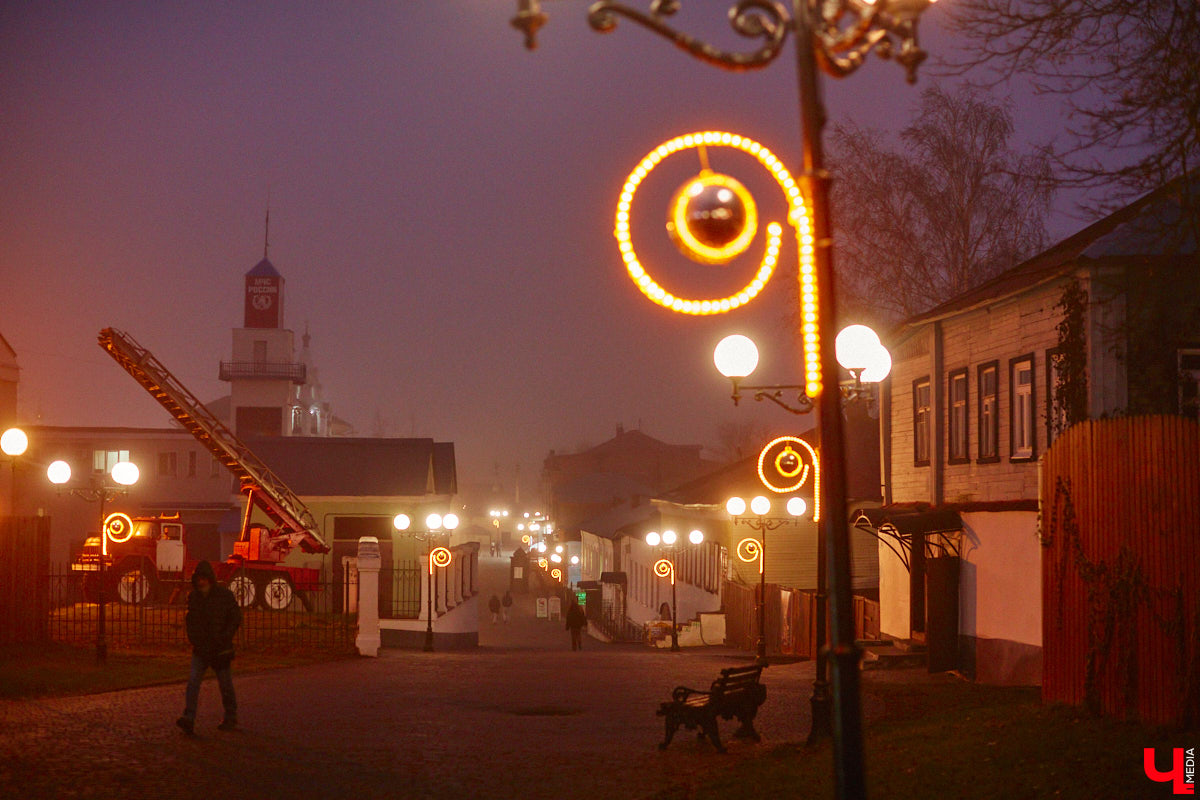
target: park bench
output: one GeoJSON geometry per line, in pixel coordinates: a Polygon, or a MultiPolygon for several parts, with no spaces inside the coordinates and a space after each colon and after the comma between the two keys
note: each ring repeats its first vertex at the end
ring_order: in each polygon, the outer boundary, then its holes
{"type": "Polygon", "coordinates": [[[760,681],[763,665],[724,668],[707,692],[678,685],[672,692],[672,700],[661,704],[656,715],[665,717],[665,738],[658,748],[665,750],[681,725],[690,730],[699,729],[698,738],[707,737],[718,752],[726,752],[718,736],[717,718],[728,720],[736,717],[742,725],[734,734],[735,738],[747,738],[757,742],[761,739],[752,725],[758,709],[765,699],[767,691],[760,681]]]}

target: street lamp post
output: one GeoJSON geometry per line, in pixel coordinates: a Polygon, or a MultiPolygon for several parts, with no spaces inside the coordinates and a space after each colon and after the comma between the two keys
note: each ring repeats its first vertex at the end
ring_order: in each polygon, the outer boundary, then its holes
{"type": "Polygon", "coordinates": [[[433,617],[433,580],[436,567],[448,567],[452,560],[452,552],[444,546],[435,546],[438,539],[447,535],[458,527],[459,519],[454,513],[441,514],[432,512],[426,516],[424,531],[409,531],[412,522],[407,514],[397,514],[393,519],[393,527],[398,531],[418,540],[427,542],[426,564],[427,568],[427,609],[427,623],[423,651],[434,652],[433,617]]]}
{"type": "MultiPolygon", "coordinates": [[[[733,389],[731,398],[737,406],[743,389],[753,391],[756,402],[766,399],[795,414],[805,414],[813,411],[813,405],[805,393],[804,384],[750,386],[741,382],[753,373],[759,362],[758,348],[752,339],[740,334],[732,334],[721,340],[714,350],[714,363],[720,373],[731,380],[733,389]],[[782,399],[784,391],[794,391],[798,394],[795,406],[782,399]]],[[[849,402],[864,401],[869,405],[875,401],[870,384],[881,382],[890,372],[892,358],[873,330],[866,325],[849,325],[839,333],[835,341],[835,353],[839,363],[852,375],[852,384],[839,383],[840,396],[849,402]]],[[[811,699],[811,726],[807,743],[813,743],[832,734],[831,706],[828,679],[828,663],[826,651],[827,625],[827,562],[825,558],[817,557],[817,590],[815,599],[817,655],[816,671],[811,699]]],[[[826,527],[818,524],[817,537],[818,554],[826,553],[826,527]]]]}
{"type": "MultiPolygon", "coordinates": [[[[653,567],[654,573],[660,577],[669,577],[671,589],[671,612],[672,616],[671,637],[671,652],[680,652],[678,641],[678,626],[675,565],[678,539],[677,535],[673,530],[667,529],[660,534],[655,531],[648,532],[645,537],[646,543],[653,548],[662,547],[667,551],[668,556],[657,560],[653,567]]],[[[703,532],[694,528],[688,535],[688,541],[693,545],[700,545],[704,540],[703,532]]]]}
{"type": "Polygon", "coordinates": [[[0,435],[0,451],[9,458],[11,467],[10,490],[10,513],[15,516],[16,479],[15,475],[17,458],[25,453],[28,447],[28,438],[24,431],[19,428],[9,428],[0,435]]]}
{"type": "MultiPolygon", "coordinates": [[[[589,8],[588,23],[598,32],[611,32],[621,16],[662,36],[693,56],[725,70],[742,71],[766,67],[780,55],[789,32],[795,39],[800,111],[804,190],[812,242],[812,275],[807,274],[802,260],[800,275],[801,296],[810,296],[815,278],[815,304],[805,305],[802,332],[810,395],[815,401],[825,462],[821,505],[828,510],[821,521],[827,544],[834,666],[834,708],[837,719],[834,731],[835,781],[838,797],[857,798],[866,796],[863,751],[859,665],[860,653],[855,643],[850,586],[849,529],[845,518],[846,488],[843,435],[839,392],[821,389],[838,386],[838,366],[831,346],[835,300],[828,193],[830,180],[826,170],[822,136],[826,119],[818,72],[841,78],[857,70],[872,51],[903,66],[909,83],[915,82],[917,69],[927,56],[917,41],[918,18],[933,0],[792,0],[791,5],[775,0],[739,0],[728,15],[736,34],[761,41],[757,51],[727,52],[671,27],[666,20],[679,9],[680,0],[652,0],[648,14],[625,6],[616,0],[599,0],[589,8]]],[[[535,48],[537,31],[548,21],[537,0],[519,0],[512,25],[524,34],[526,48],[535,48]]]]}
{"type": "Polygon", "coordinates": [[[758,634],[756,644],[758,662],[765,665],[767,661],[767,651],[765,633],[765,577],[766,533],[788,524],[794,524],[808,510],[802,498],[796,497],[789,498],[786,505],[789,517],[767,517],[771,509],[769,498],[759,495],[748,501],[740,497],[730,497],[726,503],[726,509],[736,525],[745,525],[759,534],[757,539],[748,537],[739,541],[736,548],[737,558],[748,563],[757,562],[760,577],[758,599],[758,634]],[[748,508],[752,515],[745,515],[748,508]]]}
{"type": "MultiPolygon", "coordinates": [[[[113,515],[114,521],[105,515],[105,505],[120,495],[126,494],[129,488],[139,480],[139,470],[133,462],[121,461],[113,465],[109,474],[118,487],[105,485],[103,477],[89,487],[73,487],[68,490],[70,494],[87,502],[98,502],[100,514],[100,551],[98,555],[96,589],[98,611],[96,638],[96,660],[98,664],[105,665],[107,656],[106,631],[105,589],[107,553],[107,544],[112,532],[110,525],[126,526],[130,524],[127,518],[122,515],[113,515]]],[[[60,459],[51,463],[47,470],[47,478],[53,484],[62,488],[70,480],[72,471],[68,463],[60,459]]],[[[127,537],[131,531],[123,531],[127,537]]]]}

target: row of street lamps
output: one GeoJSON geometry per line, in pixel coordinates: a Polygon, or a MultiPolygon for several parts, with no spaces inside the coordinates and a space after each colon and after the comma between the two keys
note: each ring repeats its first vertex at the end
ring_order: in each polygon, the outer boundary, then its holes
{"type": "MultiPolygon", "coordinates": [[[[46,472],[48,481],[60,489],[87,502],[99,503],[100,528],[96,586],[97,614],[96,643],[96,661],[103,665],[107,659],[105,590],[106,570],[108,555],[108,542],[113,533],[111,525],[128,526],[128,519],[122,515],[111,515],[117,519],[111,520],[105,513],[105,506],[118,496],[125,494],[140,479],[140,471],[136,464],[130,461],[116,461],[107,473],[116,486],[107,485],[103,476],[86,487],[64,487],[72,478],[71,464],[63,460],[55,460],[48,465],[46,472]]],[[[19,428],[9,428],[0,435],[0,451],[14,461],[27,451],[29,443],[27,434],[19,428]]],[[[132,531],[122,529],[122,534],[127,537],[132,531]]]]}

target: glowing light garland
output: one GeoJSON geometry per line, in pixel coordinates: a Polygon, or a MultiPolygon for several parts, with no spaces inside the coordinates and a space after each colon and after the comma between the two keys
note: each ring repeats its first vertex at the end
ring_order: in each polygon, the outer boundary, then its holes
{"type": "Polygon", "coordinates": [[[444,547],[437,547],[430,551],[429,560],[429,571],[432,576],[434,572],[435,567],[446,567],[452,562],[452,555],[450,550],[444,547]]]}
{"type": "Polygon", "coordinates": [[[748,248],[757,230],[757,206],[752,196],[741,183],[729,176],[704,170],[700,175],[689,182],[678,192],[672,202],[670,218],[670,231],[689,257],[707,263],[716,264],[725,263],[739,255],[748,248]],[[688,224],[687,211],[692,198],[711,185],[729,190],[742,203],[746,216],[742,230],[734,240],[723,246],[715,247],[707,245],[696,237],[688,224]]]}
{"type": "Polygon", "coordinates": [[[656,575],[660,577],[669,577],[672,584],[675,584],[674,565],[669,559],[663,558],[655,562],[653,566],[653,570],[656,575]]]}
{"type": "MultiPolygon", "coordinates": [[[[817,450],[804,440],[793,436],[781,436],[768,443],[761,451],[758,461],[758,473],[761,481],[765,487],[776,493],[781,494],[795,491],[806,482],[808,473],[807,464],[799,473],[799,478],[795,483],[785,486],[779,486],[772,483],[766,476],[764,468],[765,461],[770,450],[782,443],[788,443],[789,447],[794,444],[799,446],[808,452],[812,462],[814,481],[814,521],[820,521],[820,462],[817,450]]],[[[776,468],[785,477],[793,477],[783,472],[776,463],[776,468]]],[[[775,458],[776,462],[783,456],[782,452],[775,458]]]]}
{"type": "Polygon", "coordinates": [[[551,577],[556,581],[561,580],[562,576],[561,570],[555,567],[550,573],[551,577]]]}
{"type": "Polygon", "coordinates": [[[111,542],[118,543],[127,542],[133,534],[133,524],[131,518],[124,513],[116,512],[108,515],[105,519],[103,525],[104,533],[111,542]]]}
{"type": "Polygon", "coordinates": [[[764,570],[764,562],[762,548],[758,540],[751,538],[745,538],[740,541],[737,546],[736,551],[738,558],[744,562],[749,563],[756,561],[758,562],[758,570],[761,576],[764,570]]]}
{"type": "Polygon", "coordinates": [[[770,172],[781,188],[788,202],[790,222],[796,231],[798,246],[802,342],[805,361],[806,395],[815,399],[822,392],[816,278],[814,258],[814,240],[810,216],[797,183],[777,157],[761,144],[746,137],[726,132],[708,131],[679,136],[661,144],[645,156],[627,178],[617,205],[614,233],[628,273],[641,292],[654,302],[675,312],[696,315],[724,313],[746,304],[760,292],[772,275],[777,262],[783,226],[774,221],[766,226],[766,250],[759,269],[750,283],[734,294],[723,298],[695,300],[677,297],[658,284],[640,262],[633,245],[630,230],[630,217],[633,201],[639,186],[660,162],[678,152],[701,147],[731,147],[752,156],[770,172]]]}

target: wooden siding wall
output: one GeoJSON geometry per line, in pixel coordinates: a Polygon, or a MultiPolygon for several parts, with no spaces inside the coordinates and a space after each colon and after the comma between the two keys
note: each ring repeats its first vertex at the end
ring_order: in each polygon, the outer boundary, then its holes
{"type": "Polygon", "coordinates": [[[1200,649],[1197,620],[1200,609],[1200,426],[1180,416],[1147,416],[1084,422],[1063,433],[1046,455],[1042,478],[1044,700],[1086,705],[1098,712],[1159,725],[1196,725],[1200,720],[1200,649]]]}
{"type": "Polygon", "coordinates": [[[1055,282],[988,307],[967,311],[943,320],[943,374],[933,374],[933,324],[926,325],[895,349],[891,385],[891,486],[893,502],[938,501],[933,496],[933,465],[914,467],[912,381],[927,375],[930,379],[934,406],[932,424],[947,430],[947,374],[968,368],[968,463],[948,464],[948,436],[942,435],[942,453],[932,452],[933,437],[931,429],[931,460],[940,458],[944,471],[944,502],[956,502],[1033,499],[1037,496],[1036,458],[1047,446],[1046,420],[1045,351],[1058,345],[1056,327],[1061,315],[1054,307],[1062,291],[1062,282],[1055,282]],[[1037,443],[1034,460],[1011,461],[1010,431],[1011,411],[1009,360],[1031,353],[1034,358],[1034,424],[1037,443]],[[978,366],[998,360],[998,448],[1000,460],[996,463],[979,463],[978,394],[978,366]]]}
{"type": "MultiPolygon", "coordinates": [[[[818,648],[816,636],[816,598],[814,593],[790,590],[775,584],[766,584],[766,641],[768,655],[786,655],[808,658],[814,658],[818,648]]],[[[748,586],[729,581],[724,586],[723,603],[725,615],[726,645],[753,652],[757,648],[758,626],[757,600],[759,585],[748,586]]],[[[878,602],[855,595],[853,607],[855,621],[856,639],[878,640],[880,635],[878,602]]]]}

